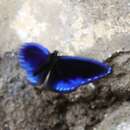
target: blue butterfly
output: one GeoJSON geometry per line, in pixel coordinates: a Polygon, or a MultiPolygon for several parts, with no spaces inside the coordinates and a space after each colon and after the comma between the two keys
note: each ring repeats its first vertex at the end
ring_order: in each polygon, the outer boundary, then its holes
{"type": "Polygon", "coordinates": [[[35,86],[43,84],[46,82],[47,88],[48,88],[53,91],[61,93],[68,93],[73,91],[80,87],[82,85],[87,84],[94,81],[104,77],[112,72],[112,68],[106,64],[93,59],[80,57],[72,56],[58,56],[57,54],[57,50],[52,53],[49,52],[48,49],[39,44],[35,43],[26,43],[20,48],[19,52],[18,57],[20,65],[26,72],[27,76],[27,80],[33,85],[35,86]]]}

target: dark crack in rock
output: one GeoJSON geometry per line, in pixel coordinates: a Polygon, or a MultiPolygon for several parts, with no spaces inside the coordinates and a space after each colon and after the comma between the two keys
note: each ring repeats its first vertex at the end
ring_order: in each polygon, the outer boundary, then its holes
{"type": "Polygon", "coordinates": [[[43,91],[39,93],[28,84],[27,84],[23,70],[20,69],[17,59],[17,55],[14,53],[7,53],[2,57],[0,59],[0,109],[0,128],[3,130],[92,130],[93,127],[103,120],[105,113],[110,109],[112,110],[116,108],[116,104],[118,106],[125,100],[129,101],[130,95],[130,70],[129,66],[130,62],[130,52],[128,51],[126,52],[120,52],[115,54],[110,58],[106,61],[113,67],[113,73],[105,78],[92,84],[87,85],[82,87],[76,91],[72,93],[63,95],[56,93],[48,91],[43,91]]]}

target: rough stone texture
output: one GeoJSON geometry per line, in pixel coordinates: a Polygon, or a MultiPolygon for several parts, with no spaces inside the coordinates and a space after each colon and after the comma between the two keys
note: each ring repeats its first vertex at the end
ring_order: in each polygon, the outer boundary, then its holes
{"type": "Polygon", "coordinates": [[[95,128],[94,130],[129,130],[130,128],[130,103],[128,102],[124,102],[126,103],[121,104],[121,106],[120,106],[115,110],[107,115],[106,116],[104,120],[99,126],[97,129],[95,128]]]}
{"type": "MultiPolygon", "coordinates": [[[[88,98],[88,102],[93,97],[91,89],[86,90],[86,88],[84,88],[78,91],[71,94],[65,95],[60,95],[53,92],[45,91],[41,93],[37,93],[37,91],[27,84],[25,79],[24,76],[23,71],[21,71],[17,62],[17,57],[15,53],[7,53],[1,58],[0,65],[0,75],[1,73],[0,79],[1,83],[0,92],[0,101],[1,99],[0,107],[1,105],[0,114],[0,128],[3,130],[9,129],[10,130],[43,130],[51,130],[49,129],[56,130],[66,130],[71,129],[77,125],[77,124],[84,128],[86,125],[86,119],[88,123],[89,124],[91,125],[95,124],[91,120],[96,113],[92,114],[91,114],[93,110],[91,110],[88,114],[86,113],[89,108],[89,104],[87,104],[87,100],[88,98]],[[90,118],[86,118],[85,113],[90,116],[90,118]],[[90,92],[87,95],[86,92],[90,92]],[[75,122],[77,119],[77,123],[75,122]],[[83,115],[83,120],[82,118],[83,115]]],[[[96,121],[99,118],[97,115],[97,119],[93,119],[96,121]]]]}
{"type": "Polygon", "coordinates": [[[46,0],[26,0],[28,1],[20,0],[0,0],[0,56],[1,54],[0,63],[0,129],[3,130],[89,130],[105,128],[110,129],[107,127],[113,128],[113,123],[118,123],[118,125],[114,125],[115,130],[120,130],[117,126],[123,129],[123,125],[126,129],[129,128],[127,121],[129,122],[128,115],[125,119],[126,114],[121,114],[121,118],[118,119],[120,111],[126,110],[126,112],[129,116],[129,109],[127,109],[122,104],[127,101],[127,106],[129,107],[130,93],[130,19],[130,4],[129,0],[54,0],[50,1],[46,0]],[[22,42],[26,42],[29,41],[34,41],[39,42],[52,51],[56,49],[67,55],[79,55],[92,57],[105,60],[113,67],[113,73],[107,77],[90,85],[82,87],[76,91],[70,94],[62,95],[47,91],[40,93],[31,87],[26,81],[24,73],[19,67],[16,54],[17,49],[22,42]],[[110,126],[106,126],[108,120],[110,126]],[[117,116],[117,121],[113,121],[117,116]],[[124,119],[127,120],[124,125],[124,119]]]}
{"type": "Polygon", "coordinates": [[[0,32],[1,40],[0,49],[0,53],[2,53],[16,49],[22,42],[33,41],[39,42],[50,49],[51,51],[57,49],[61,51],[66,54],[81,55],[86,55],[100,59],[105,59],[114,52],[118,50],[130,50],[129,42],[130,44],[130,30],[129,26],[130,22],[130,5],[129,0],[92,0],[94,1],[88,0],[52,0],[51,2],[47,0],[26,0],[28,1],[21,0],[17,1],[13,0],[7,1],[9,0],[0,0],[0,32]]]}
{"type": "Polygon", "coordinates": [[[51,130],[49,129],[56,130],[76,130],[80,129],[87,130],[91,130],[98,123],[103,119],[105,114],[109,113],[117,108],[121,103],[125,101],[129,101],[130,93],[130,84],[129,86],[130,79],[129,77],[130,71],[129,67],[130,59],[129,57],[130,53],[129,51],[125,52],[120,52],[115,54],[110,58],[106,61],[113,67],[113,73],[107,77],[99,81],[95,82],[95,85],[91,85],[82,87],[73,93],[62,95],[52,92],[43,90],[42,93],[38,93],[36,90],[29,86],[25,79],[23,71],[21,71],[17,62],[17,57],[15,53],[7,53],[1,58],[0,65],[0,81],[1,85],[0,90],[0,101],[1,99],[0,108],[0,128],[4,129],[17,130],[51,130]]]}

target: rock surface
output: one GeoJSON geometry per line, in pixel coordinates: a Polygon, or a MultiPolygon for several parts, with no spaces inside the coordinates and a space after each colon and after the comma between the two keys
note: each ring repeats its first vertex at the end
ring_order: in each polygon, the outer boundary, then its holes
{"type": "Polygon", "coordinates": [[[26,0],[28,1],[21,0],[17,1],[13,0],[0,0],[0,34],[1,38],[0,43],[0,99],[0,129],[3,130],[96,130],[114,130],[125,130],[129,129],[129,120],[130,80],[130,27],[129,29],[130,21],[130,4],[129,0],[76,0],[53,0],[50,2],[46,0],[26,0]],[[45,46],[51,51],[57,49],[67,55],[76,55],[87,56],[105,60],[113,67],[113,73],[107,77],[101,80],[83,87],[70,94],[61,95],[48,91],[43,91],[40,93],[30,86],[26,81],[25,75],[18,65],[17,54],[15,53],[22,42],[26,42],[28,41],[39,42],[45,46]]]}
{"type": "Polygon", "coordinates": [[[99,81],[95,82],[95,84],[82,87],[73,93],[62,95],[53,92],[47,91],[43,91],[39,93],[26,82],[24,73],[19,67],[17,57],[15,53],[7,53],[1,58],[0,63],[0,94],[0,101],[1,99],[0,108],[1,106],[0,113],[0,128],[4,129],[15,130],[44,130],[42,129],[49,130],[76,130],[81,129],[86,130],[90,130],[95,127],[98,123],[102,121],[105,115],[110,113],[116,109],[125,101],[129,101],[130,93],[130,77],[129,79],[130,71],[129,67],[130,59],[129,57],[130,53],[129,51],[125,52],[116,53],[106,61],[113,67],[113,73],[107,77],[99,81]]]}
{"type": "Polygon", "coordinates": [[[130,5],[129,0],[92,0],[94,1],[88,0],[53,0],[50,2],[46,0],[26,0],[28,1],[21,0],[17,1],[13,0],[7,1],[9,0],[0,0],[0,34],[1,38],[0,47],[0,53],[17,49],[22,42],[33,41],[39,42],[48,48],[52,51],[56,49],[61,51],[66,54],[81,55],[85,55],[93,57],[100,59],[105,59],[114,52],[118,50],[130,50],[129,42],[130,44],[130,30],[129,26],[130,22],[129,23],[130,15],[130,5]]]}
{"type": "Polygon", "coordinates": [[[97,129],[93,129],[96,130],[130,130],[130,103],[128,102],[123,103],[120,107],[117,107],[119,108],[111,113],[112,114],[107,115],[103,122],[101,123],[97,129]]]}

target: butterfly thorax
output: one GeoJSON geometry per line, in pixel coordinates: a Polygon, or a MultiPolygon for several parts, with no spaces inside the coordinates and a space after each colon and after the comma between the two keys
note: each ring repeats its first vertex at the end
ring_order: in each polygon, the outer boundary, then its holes
{"type": "Polygon", "coordinates": [[[56,55],[58,55],[58,51],[55,50],[52,54],[51,53],[48,59],[48,62],[45,64],[41,65],[37,71],[33,73],[35,74],[33,75],[37,75],[41,73],[46,70],[47,72],[48,70],[48,72],[52,70],[58,60],[58,56],[56,55]]]}
{"type": "Polygon", "coordinates": [[[54,69],[58,60],[58,55],[57,57],[58,51],[54,51],[54,52],[50,54],[48,60],[47,64],[43,65],[40,70],[39,73],[36,74],[38,74],[44,72],[46,72],[47,73],[45,79],[43,81],[42,86],[44,86],[44,89],[48,89],[46,90],[51,89],[49,88],[47,82],[48,84],[48,80],[50,76],[50,73],[53,69],[53,67],[54,69]]]}
{"type": "Polygon", "coordinates": [[[53,68],[58,60],[58,56],[56,55],[58,55],[58,51],[55,50],[50,56],[49,58],[49,62],[50,70],[53,68]]]}

